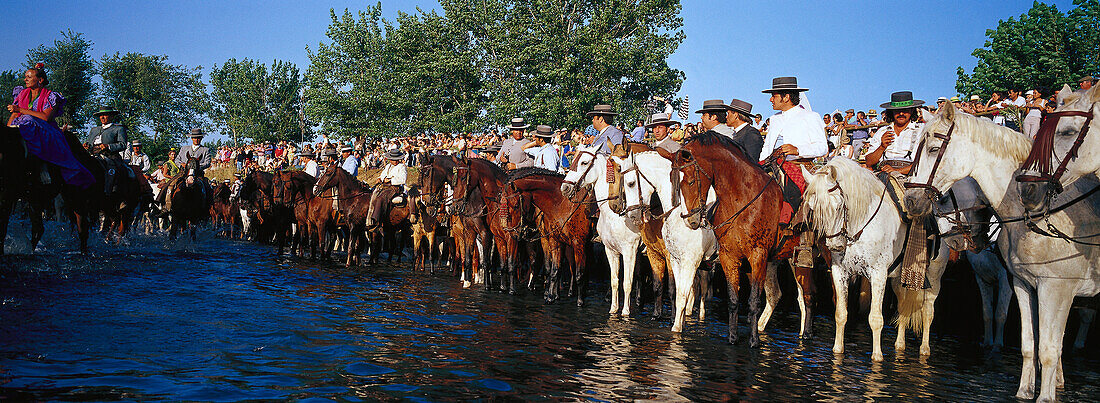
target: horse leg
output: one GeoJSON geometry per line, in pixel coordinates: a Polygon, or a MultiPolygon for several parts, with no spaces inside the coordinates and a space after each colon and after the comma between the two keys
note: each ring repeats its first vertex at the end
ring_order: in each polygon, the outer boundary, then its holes
{"type": "Polygon", "coordinates": [[[1017,299],[1021,317],[1021,332],[1020,347],[1022,359],[1022,365],[1020,382],[1016,396],[1017,398],[1030,400],[1035,398],[1036,369],[1035,344],[1035,327],[1037,323],[1037,312],[1035,289],[1020,279],[1013,277],[1013,288],[1017,299]]]}
{"type": "Polygon", "coordinates": [[[800,336],[805,340],[809,340],[813,338],[813,306],[816,293],[816,286],[814,282],[812,268],[792,267],[792,273],[793,273],[798,293],[797,298],[801,314],[800,336]]]}
{"type": "MultiPolygon", "coordinates": [[[[728,301],[728,343],[735,344],[738,339],[737,327],[738,323],[740,274],[741,256],[733,256],[729,253],[720,253],[718,257],[727,281],[728,301]]],[[[750,326],[755,327],[756,322],[752,322],[750,326]]]]}
{"type": "MultiPolygon", "coordinates": [[[[578,242],[571,246],[572,253],[566,256],[571,257],[570,264],[573,269],[573,275],[576,293],[576,305],[581,308],[585,302],[587,284],[587,280],[585,264],[585,242],[578,242]]],[[[629,289],[624,297],[629,298],[629,289]]],[[[629,305],[629,301],[626,302],[627,308],[623,308],[628,310],[629,305]]],[[[626,281],[632,281],[632,278],[628,277],[626,281]]]]}
{"type": "Polygon", "coordinates": [[[1068,279],[1042,278],[1037,286],[1039,326],[1039,358],[1041,371],[1041,382],[1040,393],[1037,401],[1042,402],[1054,401],[1056,397],[1056,389],[1064,382],[1061,372],[1061,355],[1067,318],[1073,302],[1074,294],[1080,280],[1068,279]]]}
{"type": "MultiPolygon", "coordinates": [[[[624,271],[623,275],[624,281],[625,279],[623,292],[626,299],[622,315],[628,318],[631,314],[632,300],[631,296],[634,291],[634,281],[637,256],[637,243],[627,248],[626,254],[624,252],[622,262],[624,271]]],[[[640,296],[637,298],[640,300],[640,296]]]]}
{"type": "Polygon", "coordinates": [[[43,213],[41,209],[35,208],[32,206],[30,215],[30,219],[32,226],[32,233],[31,237],[30,250],[32,254],[44,233],[43,213]]]}
{"type": "Polygon", "coordinates": [[[831,271],[831,275],[835,294],[835,331],[833,351],[834,354],[844,354],[844,332],[847,321],[848,276],[844,269],[841,265],[834,261],[831,271]]]}
{"type": "Polygon", "coordinates": [[[662,316],[663,306],[663,292],[665,287],[667,264],[662,257],[649,247],[646,251],[649,258],[653,279],[654,304],[652,316],[653,319],[658,319],[662,316]]]}
{"type": "MultiPolygon", "coordinates": [[[[883,358],[881,338],[884,324],[883,313],[883,303],[887,280],[885,270],[871,275],[868,279],[870,281],[872,293],[870,312],[868,320],[872,333],[873,348],[872,357],[872,362],[882,362],[883,358]]],[[[839,304],[846,300],[846,299],[838,301],[839,304]]]]}
{"type": "Polygon", "coordinates": [[[1089,307],[1081,307],[1079,310],[1079,316],[1080,320],[1078,329],[1073,346],[1073,350],[1080,350],[1084,348],[1088,333],[1091,326],[1095,319],[1097,313],[1096,309],[1089,307]]]}
{"type": "MultiPolygon", "coordinates": [[[[768,266],[766,249],[758,248],[750,251],[748,257],[750,268],[750,275],[749,275],[751,290],[749,304],[749,309],[750,317],[749,324],[751,336],[749,344],[753,347],[759,346],[759,331],[758,326],[760,314],[760,301],[763,284],[763,278],[767,276],[766,271],[768,266]]],[[[700,301],[701,307],[704,302],[700,301]]]]}
{"type": "Polygon", "coordinates": [[[676,257],[672,257],[669,262],[670,266],[671,279],[670,284],[675,286],[674,301],[672,308],[672,326],[671,330],[674,332],[681,332],[686,315],[687,302],[694,282],[694,275],[695,267],[685,268],[685,263],[676,257]]]}
{"type": "Polygon", "coordinates": [[[989,274],[990,268],[972,252],[966,252],[965,254],[975,273],[975,277],[980,293],[982,304],[982,310],[984,326],[982,344],[983,347],[990,347],[994,346],[994,309],[998,308],[995,304],[997,302],[992,294],[994,285],[1000,286],[1000,284],[990,284],[981,273],[989,274]]]}
{"type": "Polygon", "coordinates": [[[426,258],[428,259],[429,274],[433,276],[435,271],[435,267],[434,254],[435,250],[434,246],[435,242],[435,235],[434,231],[426,234],[427,238],[427,254],[426,258]]]}
{"type": "Polygon", "coordinates": [[[0,204],[0,256],[5,255],[5,243],[8,230],[8,225],[15,201],[10,198],[5,198],[0,204]]]}
{"type": "Polygon", "coordinates": [[[764,285],[765,299],[765,306],[757,323],[757,328],[760,333],[764,331],[776,306],[781,299],[782,293],[777,280],[777,268],[778,264],[775,262],[768,262],[766,276],[764,285]]]}
{"type": "MultiPolygon", "coordinates": [[[[621,285],[620,270],[621,266],[620,253],[609,248],[605,248],[605,254],[608,262],[611,278],[611,306],[608,314],[613,316],[619,314],[620,306],[620,289],[621,285]]],[[[625,261],[625,255],[623,257],[625,261]]]]}
{"type": "Polygon", "coordinates": [[[549,259],[549,272],[547,276],[548,281],[545,292],[545,303],[553,303],[558,299],[561,276],[560,275],[560,268],[562,261],[562,252],[561,247],[553,242],[548,240],[544,245],[544,250],[548,251],[549,259]]]}

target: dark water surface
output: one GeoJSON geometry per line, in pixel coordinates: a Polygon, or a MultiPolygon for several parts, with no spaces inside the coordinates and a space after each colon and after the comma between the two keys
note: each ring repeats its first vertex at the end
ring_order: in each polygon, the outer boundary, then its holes
{"type": "MultiPolygon", "coordinates": [[[[254,399],[421,400],[430,401],[503,397],[530,400],[611,400],[644,399],[709,401],[733,399],[772,400],[851,400],[884,399],[965,401],[1010,399],[1016,388],[1020,361],[1018,349],[988,359],[971,344],[934,336],[932,358],[917,358],[918,339],[910,337],[908,353],[899,358],[893,351],[893,328],[884,331],[885,363],[872,364],[866,318],[849,332],[846,356],[837,358],[831,351],[833,328],[831,314],[817,317],[817,339],[801,344],[795,332],[798,314],[787,309],[778,311],[759,349],[725,344],[724,303],[713,300],[707,322],[690,319],[682,336],[669,332],[669,320],[609,318],[604,284],[597,284],[584,309],[568,303],[547,306],[529,292],[515,297],[461,288],[452,278],[411,273],[408,263],[352,269],[274,256],[271,247],[210,238],[194,244],[137,236],[122,248],[95,244],[92,256],[73,255],[71,245],[62,240],[32,255],[0,259],[0,399],[93,400],[169,399],[174,400],[231,401],[254,399]]],[[[1066,354],[1064,362],[1067,389],[1059,395],[1065,400],[1086,401],[1100,396],[1099,362],[1066,354]]]]}

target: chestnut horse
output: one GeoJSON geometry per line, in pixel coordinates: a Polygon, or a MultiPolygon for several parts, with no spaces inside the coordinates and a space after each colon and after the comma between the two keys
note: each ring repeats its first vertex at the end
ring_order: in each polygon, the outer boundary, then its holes
{"type": "Polygon", "coordinates": [[[408,193],[409,219],[412,229],[412,236],[414,256],[414,270],[428,270],[430,274],[434,274],[436,266],[435,254],[437,250],[436,245],[441,243],[447,235],[445,224],[450,221],[444,209],[435,210],[434,214],[428,212],[427,206],[423,202],[423,195],[418,186],[413,186],[408,193]]]}
{"type": "Polygon", "coordinates": [[[212,223],[215,227],[220,224],[225,224],[229,226],[228,235],[229,238],[233,238],[236,226],[240,226],[240,221],[239,210],[235,201],[231,200],[231,189],[229,185],[225,183],[220,183],[215,188],[213,192],[213,202],[210,208],[210,214],[212,223]]]}
{"type": "Polygon", "coordinates": [[[403,190],[399,187],[387,184],[377,184],[371,194],[368,212],[364,225],[371,245],[371,261],[376,262],[382,250],[388,250],[387,262],[396,257],[400,263],[400,257],[404,240],[408,239],[411,231],[409,223],[410,205],[407,199],[400,205],[396,205],[392,200],[403,190]]]}
{"type": "MultiPolygon", "coordinates": [[[[767,277],[769,261],[774,259],[782,247],[780,243],[779,216],[782,194],[774,180],[752,159],[746,156],[737,145],[722,135],[704,134],[690,138],[677,153],[669,155],[673,164],[673,185],[678,185],[687,211],[684,215],[690,228],[696,228],[706,225],[712,226],[718,244],[719,260],[726,277],[729,300],[729,341],[733,343],[737,341],[738,297],[742,262],[747,260],[750,270],[748,277],[751,288],[749,305],[751,337],[750,344],[755,347],[759,343],[758,324],[761,292],[767,277]],[[711,186],[715,189],[716,201],[711,205],[706,199],[711,186]]],[[[674,197],[674,203],[680,201],[674,197]]]]}
{"type": "Polygon", "coordinates": [[[502,189],[507,180],[507,174],[495,163],[479,158],[464,159],[460,160],[452,156],[454,176],[452,208],[460,214],[487,215],[486,223],[491,233],[501,261],[500,273],[494,276],[492,268],[487,264],[489,255],[483,254],[481,260],[486,271],[483,277],[486,289],[493,289],[493,281],[500,281],[500,290],[515,294],[515,276],[509,279],[500,278],[504,273],[509,258],[517,255],[520,241],[508,231],[499,219],[494,218],[500,211],[502,189]]]}
{"type": "MultiPolygon", "coordinates": [[[[312,191],[316,181],[314,177],[301,171],[276,171],[273,175],[272,181],[273,191],[273,202],[292,212],[295,224],[294,231],[292,237],[290,254],[300,256],[305,256],[305,249],[308,245],[311,250],[311,257],[315,257],[315,250],[311,241],[315,235],[312,230],[310,212],[310,205],[314,197],[312,191]]],[[[322,247],[322,243],[317,243],[322,247]]]]}
{"type": "Polygon", "coordinates": [[[367,217],[369,212],[372,189],[338,166],[330,165],[317,180],[312,191],[317,200],[322,200],[330,205],[335,200],[339,210],[348,226],[347,251],[347,256],[345,264],[348,267],[359,264],[359,256],[365,244],[364,236],[367,217]],[[325,195],[328,190],[334,190],[331,195],[325,195]]]}
{"type": "Polygon", "coordinates": [[[249,212],[253,212],[258,223],[256,230],[256,239],[267,242],[273,235],[278,245],[278,254],[281,255],[286,242],[286,238],[290,231],[290,225],[292,218],[292,213],[285,208],[274,203],[273,174],[254,169],[250,169],[245,172],[242,182],[239,197],[243,208],[249,212]]]}
{"type": "MultiPolygon", "coordinates": [[[[549,269],[545,300],[549,304],[557,299],[560,280],[560,269],[564,251],[572,273],[570,290],[575,293],[577,306],[583,306],[586,292],[586,249],[591,236],[591,223],[587,213],[589,197],[580,197],[578,202],[564,196],[561,191],[565,175],[539,168],[522,168],[511,172],[500,196],[501,204],[498,216],[506,231],[515,234],[523,214],[515,213],[524,210],[525,204],[524,195],[530,196],[530,203],[539,209],[538,227],[543,250],[548,255],[549,269]]],[[[513,259],[508,265],[510,281],[516,264],[513,259]]],[[[581,193],[589,193],[590,189],[584,189],[581,193]]]]}
{"type": "MultiPolygon", "coordinates": [[[[488,268],[492,235],[486,221],[485,208],[479,187],[468,188],[469,196],[459,210],[451,201],[455,184],[456,159],[450,157],[428,156],[422,159],[418,172],[418,184],[421,191],[420,199],[426,214],[438,214],[442,209],[450,215],[451,227],[451,235],[455,242],[455,252],[457,265],[452,264],[452,269],[460,269],[464,288],[468,288],[472,282],[480,283],[484,276],[482,272],[488,268]]],[[[528,287],[534,286],[529,282],[528,287]]]]}

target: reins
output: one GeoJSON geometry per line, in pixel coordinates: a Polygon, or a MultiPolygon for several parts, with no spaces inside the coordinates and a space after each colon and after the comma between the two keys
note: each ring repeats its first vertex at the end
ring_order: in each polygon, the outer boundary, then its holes
{"type": "MultiPolygon", "coordinates": [[[[880,200],[875,210],[860,229],[854,236],[847,236],[847,225],[842,224],[841,228],[836,234],[823,236],[826,239],[832,239],[843,235],[846,239],[847,244],[851,245],[860,239],[865,230],[875,218],[880,210],[886,197],[887,188],[885,184],[881,195],[880,200]]],[[[838,191],[845,200],[849,199],[841,187],[838,180],[833,187],[828,190],[828,192],[838,191]]],[[[843,210],[845,224],[848,220],[848,210],[846,203],[843,210]]]]}

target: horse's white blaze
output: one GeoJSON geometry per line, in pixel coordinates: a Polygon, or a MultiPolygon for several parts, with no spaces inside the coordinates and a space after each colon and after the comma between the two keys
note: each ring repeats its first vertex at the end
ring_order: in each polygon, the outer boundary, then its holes
{"type": "MultiPolygon", "coordinates": [[[[662,228],[662,237],[666,244],[668,266],[676,285],[676,303],[673,310],[672,332],[682,332],[688,300],[696,295],[693,291],[696,280],[696,272],[704,258],[712,256],[717,252],[717,244],[713,231],[708,228],[692,230],[681,216],[684,212],[684,204],[680,203],[667,217],[662,228]]],[[[612,157],[624,171],[637,165],[639,173],[650,181],[641,179],[631,172],[624,177],[624,195],[627,207],[639,205],[656,193],[665,209],[672,205],[672,197],[681,197],[672,194],[670,178],[671,162],[654,152],[640,152],[624,159],[612,157]],[[641,189],[640,196],[637,188],[641,189]]]]}
{"type": "MultiPolygon", "coordinates": [[[[1039,401],[1053,401],[1061,376],[1061,348],[1069,309],[1074,296],[1093,296],[1100,292],[1100,248],[1072,243],[1031,232],[1023,221],[1004,225],[998,244],[1014,280],[1014,288],[1021,311],[1021,350],[1023,361],[1020,385],[1016,397],[1029,399],[1035,397],[1036,363],[1036,341],[1039,347],[1038,360],[1043,368],[1039,401]],[[1039,330],[1038,341],[1033,333],[1033,326],[1039,330]],[[1037,303],[1038,311],[1032,309],[1033,301],[1037,303]]],[[[953,163],[940,165],[932,179],[934,185],[941,189],[966,176],[974,178],[1001,218],[1022,217],[1024,210],[1014,178],[1017,170],[1027,155],[1029,143],[1026,136],[981,119],[956,112],[952,106],[946,104],[925,126],[924,141],[930,141],[929,134],[955,124],[956,128],[943,160],[953,163]]],[[[1094,197],[1038,221],[1039,228],[1044,228],[1049,224],[1072,236],[1090,235],[1100,232],[1100,197],[1094,197]]],[[[1084,178],[1070,186],[1055,200],[1071,200],[1096,185],[1095,180],[1084,178]]],[[[927,181],[934,159],[926,148],[918,157],[921,176],[915,182],[927,181]]]]}

